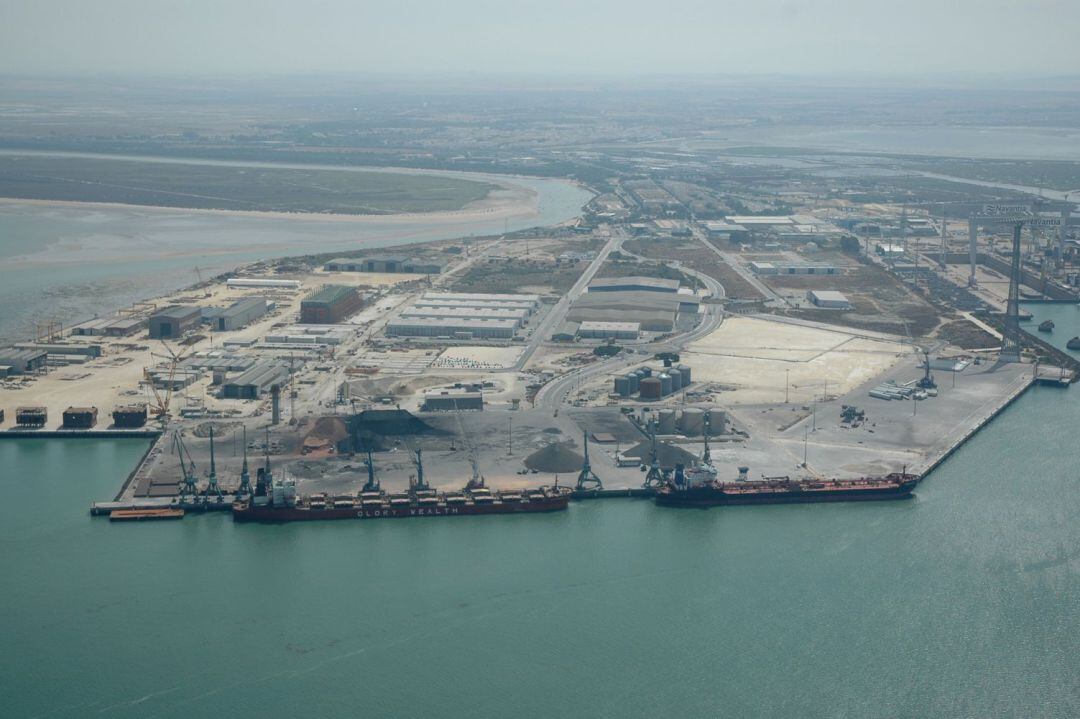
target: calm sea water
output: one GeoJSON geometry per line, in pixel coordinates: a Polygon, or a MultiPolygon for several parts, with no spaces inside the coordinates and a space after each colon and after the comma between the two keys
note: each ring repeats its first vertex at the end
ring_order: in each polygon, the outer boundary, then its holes
{"type": "MultiPolygon", "coordinates": [[[[0,441],[0,577],[0,671],[4,717],[199,717],[384,716],[512,717],[1071,717],[1080,715],[1080,456],[1076,441],[1080,407],[1075,389],[1030,391],[923,483],[912,502],[678,511],[631,499],[584,503],[554,516],[236,526],[225,516],[187,517],[182,522],[123,526],[86,516],[90,501],[110,497],[145,445],[134,441],[0,441]]],[[[1057,321],[1063,338],[1080,333],[1080,319],[1057,321]]]]}

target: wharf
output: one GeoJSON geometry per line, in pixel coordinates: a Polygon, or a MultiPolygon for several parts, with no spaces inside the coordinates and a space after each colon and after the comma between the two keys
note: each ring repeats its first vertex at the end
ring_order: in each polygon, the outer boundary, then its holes
{"type": "Polygon", "coordinates": [[[1014,402],[1037,382],[1034,373],[1023,373],[1009,388],[1006,394],[1002,397],[1000,402],[994,403],[978,416],[973,418],[973,422],[960,432],[959,436],[947,437],[943,447],[926,466],[917,470],[920,482],[950,457],[971,438],[1014,402]]]}
{"type": "Polygon", "coordinates": [[[649,487],[638,487],[636,488],[620,488],[604,489],[582,490],[574,490],[571,495],[571,499],[576,500],[583,500],[632,497],[637,498],[650,498],[655,495],[656,489],[649,487]]]}
{"type": "Polygon", "coordinates": [[[114,430],[108,429],[95,430],[59,429],[55,430],[11,428],[0,432],[0,439],[21,439],[44,438],[53,439],[57,438],[70,439],[114,439],[118,438],[157,439],[161,434],[160,430],[138,429],[130,430],[118,429],[114,430]]]}
{"type": "Polygon", "coordinates": [[[144,498],[122,501],[96,502],[91,505],[90,512],[91,516],[110,516],[113,511],[132,512],[150,512],[164,510],[182,510],[186,513],[216,511],[229,511],[235,498],[233,495],[224,495],[220,501],[213,499],[206,501],[178,501],[176,497],[144,498]]]}

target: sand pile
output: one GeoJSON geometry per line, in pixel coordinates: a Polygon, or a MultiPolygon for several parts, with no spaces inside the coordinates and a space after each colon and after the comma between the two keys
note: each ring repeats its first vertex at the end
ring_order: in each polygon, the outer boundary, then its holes
{"type": "MultiPolygon", "coordinates": [[[[661,467],[668,469],[674,468],[677,463],[686,466],[692,466],[697,460],[697,456],[675,445],[663,442],[657,442],[656,447],[658,460],[661,467]]],[[[644,464],[648,464],[651,458],[651,441],[646,440],[625,451],[623,455],[629,457],[640,458],[644,464]]]]}
{"type": "Polygon", "coordinates": [[[584,459],[582,455],[572,450],[567,443],[551,443],[531,454],[524,461],[525,466],[540,472],[553,473],[564,473],[578,471],[582,468],[584,459]]]}

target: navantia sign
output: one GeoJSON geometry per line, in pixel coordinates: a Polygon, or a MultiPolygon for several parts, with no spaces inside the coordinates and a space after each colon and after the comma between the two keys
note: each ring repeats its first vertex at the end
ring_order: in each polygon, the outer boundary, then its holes
{"type": "Polygon", "coordinates": [[[1031,213],[1031,206],[1024,204],[984,204],[982,214],[986,216],[1006,216],[1025,215],[1031,213]]]}

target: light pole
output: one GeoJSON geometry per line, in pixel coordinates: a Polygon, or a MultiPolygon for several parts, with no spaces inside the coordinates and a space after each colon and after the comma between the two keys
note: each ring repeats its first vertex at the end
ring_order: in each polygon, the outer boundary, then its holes
{"type": "Polygon", "coordinates": [[[785,368],[785,404],[789,403],[789,389],[790,385],[789,378],[789,368],[785,368]]]}

